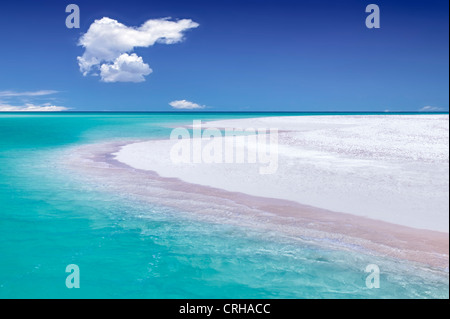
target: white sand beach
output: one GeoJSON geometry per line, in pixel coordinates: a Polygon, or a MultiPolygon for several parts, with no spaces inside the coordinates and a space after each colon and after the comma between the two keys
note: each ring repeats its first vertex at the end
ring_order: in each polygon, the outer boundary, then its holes
{"type": "MultiPolygon", "coordinates": [[[[275,128],[279,130],[277,147],[278,167],[274,174],[260,174],[261,163],[173,163],[169,155],[176,140],[156,140],[134,143],[124,146],[114,155],[117,160],[136,169],[153,171],[162,177],[177,178],[185,182],[256,196],[293,201],[301,204],[419,229],[448,232],[449,226],[449,115],[371,115],[367,116],[296,116],[226,120],[203,123],[203,128],[275,128]]],[[[257,147],[250,143],[237,145],[247,151],[249,147],[257,147]]]]}
{"type": "MultiPolygon", "coordinates": [[[[79,176],[88,176],[95,189],[99,188],[137,200],[173,208],[191,218],[209,223],[228,224],[264,232],[268,236],[283,237],[332,247],[416,262],[448,272],[449,262],[448,224],[449,220],[449,115],[371,115],[367,116],[317,116],[256,118],[215,121],[203,124],[203,128],[275,128],[279,130],[277,147],[270,150],[277,153],[276,170],[271,174],[261,174],[260,168],[268,164],[254,163],[174,163],[170,155],[172,148],[180,140],[119,140],[85,145],[67,150],[61,163],[79,176]]],[[[249,135],[236,144],[235,151],[252,149],[256,147],[249,135]]],[[[222,137],[214,141],[223,142],[232,137],[222,137]]]]}

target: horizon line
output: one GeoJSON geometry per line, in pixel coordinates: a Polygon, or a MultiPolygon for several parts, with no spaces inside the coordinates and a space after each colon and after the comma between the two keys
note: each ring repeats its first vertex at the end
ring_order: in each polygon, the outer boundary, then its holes
{"type": "Polygon", "coordinates": [[[372,114],[441,114],[449,114],[449,111],[388,111],[390,112],[382,111],[126,111],[120,110],[118,111],[0,111],[0,114],[31,114],[55,114],[88,113],[153,113],[176,114],[197,114],[226,113],[245,113],[249,114],[260,113],[286,113],[309,114],[344,114],[349,113],[372,114]]]}

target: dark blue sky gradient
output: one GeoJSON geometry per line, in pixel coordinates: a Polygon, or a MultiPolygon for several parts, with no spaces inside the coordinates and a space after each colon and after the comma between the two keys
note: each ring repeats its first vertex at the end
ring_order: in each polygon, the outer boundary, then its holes
{"type": "MultiPolygon", "coordinates": [[[[0,4],[0,91],[10,90],[19,91],[58,90],[58,94],[31,99],[27,102],[39,103],[50,102],[77,110],[170,111],[169,101],[185,99],[208,106],[211,111],[417,111],[428,105],[448,112],[449,102],[449,2],[445,0],[417,1],[379,1],[375,0],[321,1],[232,1],[172,1],[168,0],[126,1],[18,1],[0,4]],[[169,16],[176,19],[189,18],[200,24],[198,28],[187,32],[185,42],[172,45],[157,44],[148,48],[139,48],[135,50],[154,71],[141,83],[104,83],[91,76],[84,77],[79,71],[76,58],[83,54],[83,48],[77,46],[78,39],[94,20],[104,17],[112,18],[129,26],[139,26],[148,19],[169,16]],[[371,3],[377,3],[381,10],[381,29],[366,29],[365,24],[365,6],[371,3]],[[71,3],[79,4],[81,11],[81,29],[67,29],[65,25],[65,6],[71,3]]],[[[0,103],[18,104],[28,101],[10,100],[0,97],[0,103]]]]}

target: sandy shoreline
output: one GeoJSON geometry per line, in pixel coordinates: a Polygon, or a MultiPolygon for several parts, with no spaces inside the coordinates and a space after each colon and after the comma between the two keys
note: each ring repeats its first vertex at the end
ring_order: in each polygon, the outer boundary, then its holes
{"type": "Polygon", "coordinates": [[[279,117],[215,121],[203,125],[204,129],[211,127],[226,128],[278,128],[279,134],[274,148],[266,138],[266,150],[270,148],[270,155],[259,161],[259,153],[255,154],[259,146],[255,138],[247,140],[221,136],[216,139],[222,162],[218,163],[196,155],[204,155],[208,147],[214,144],[207,139],[194,136],[187,140],[189,148],[181,150],[191,158],[181,158],[185,162],[177,163],[172,157],[173,147],[178,145],[178,140],[153,140],[125,145],[115,155],[117,160],[134,168],[155,171],[162,177],[177,178],[186,182],[260,197],[281,199],[295,202],[305,205],[415,228],[445,232],[449,232],[449,190],[448,115],[418,115],[414,116],[341,116],[279,117]],[[233,145],[234,153],[248,154],[253,151],[253,162],[228,163],[223,160],[228,154],[225,145],[233,145]]]}
{"type": "MultiPolygon", "coordinates": [[[[80,170],[82,174],[92,177],[112,190],[132,195],[140,200],[156,203],[191,213],[197,218],[210,222],[226,223],[263,230],[269,233],[275,232],[296,239],[316,241],[324,240],[341,249],[359,250],[382,256],[388,256],[427,265],[448,271],[449,259],[449,241],[448,232],[429,229],[420,229],[357,215],[320,208],[281,198],[273,198],[228,190],[184,181],[178,178],[164,176],[152,170],[137,169],[117,160],[116,153],[128,145],[132,145],[143,141],[124,141],[83,146],[72,152],[67,163],[72,169],[80,170]]],[[[151,141],[147,143],[154,143],[159,141],[151,141]]]]}
{"type": "Polygon", "coordinates": [[[442,270],[448,271],[449,263],[449,248],[448,233],[417,229],[337,212],[330,211],[285,200],[264,198],[240,193],[235,193],[206,186],[187,183],[175,178],[165,178],[152,171],[137,170],[115,160],[113,154],[126,143],[105,143],[85,146],[77,149],[77,157],[70,156],[67,165],[110,190],[128,194],[139,200],[160,204],[194,214],[194,217],[207,222],[217,222],[258,229],[270,233],[277,233],[295,239],[316,241],[325,240],[333,247],[340,249],[348,249],[406,260],[430,266],[442,270]]]}

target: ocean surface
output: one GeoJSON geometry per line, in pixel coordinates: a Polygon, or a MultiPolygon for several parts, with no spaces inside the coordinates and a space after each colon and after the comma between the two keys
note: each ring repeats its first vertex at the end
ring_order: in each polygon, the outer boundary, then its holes
{"type": "Polygon", "coordinates": [[[191,124],[193,119],[211,120],[262,116],[297,115],[310,115],[314,114],[260,113],[57,113],[35,114],[0,113],[0,298],[449,298],[448,270],[434,270],[420,265],[388,258],[375,257],[366,252],[339,249],[327,241],[301,241],[230,225],[199,221],[171,208],[138,201],[126,195],[107,192],[90,181],[89,176],[76,176],[61,169],[61,154],[74,147],[90,143],[130,139],[168,138],[174,125],[191,124]],[[77,264],[80,270],[80,289],[67,289],[66,284],[66,267],[70,264],[77,264]],[[366,266],[374,263],[380,268],[380,288],[369,289],[366,285],[366,266]]]}

